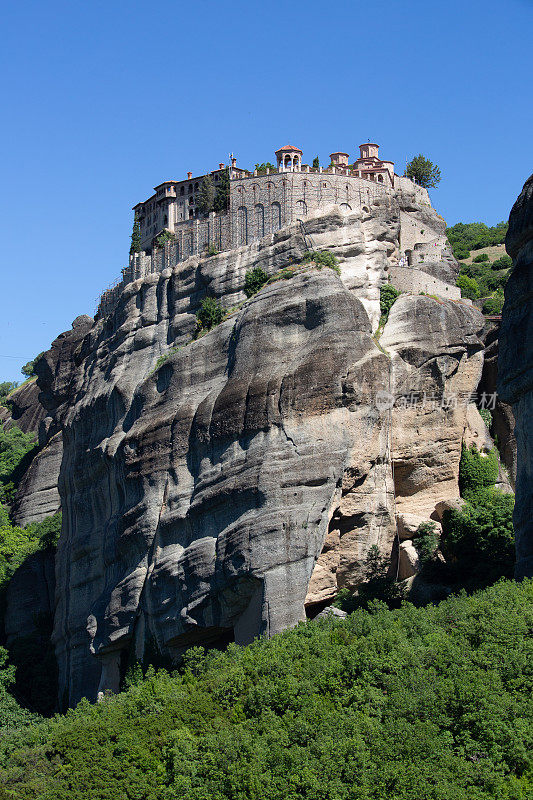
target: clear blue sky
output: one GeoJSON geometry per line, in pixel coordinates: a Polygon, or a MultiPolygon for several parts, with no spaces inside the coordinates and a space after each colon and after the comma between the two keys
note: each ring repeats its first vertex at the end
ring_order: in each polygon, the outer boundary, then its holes
{"type": "Polygon", "coordinates": [[[233,150],[242,166],[273,159],[273,150],[289,142],[303,148],[305,161],[319,154],[323,163],[334,149],[357,153],[357,145],[368,139],[380,143],[382,155],[395,161],[399,172],[420,151],[440,166],[444,178],[431,199],[448,223],[479,220],[492,224],[504,219],[532,168],[533,110],[531,99],[533,4],[530,0],[450,0],[444,3],[386,0],[320,3],[315,0],[267,3],[161,0],[156,3],[119,0],[31,0],[2,3],[2,48],[0,53],[3,97],[0,134],[2,158],[1,227],[2,311],[0,325],[0,380],[20,380],[20,366],[48,345],[79,313],[94,313],[97,298],[127,262],[133,206],[163,180],[184,178],[187,169],[199,174],[213,168],[233,150]]]}

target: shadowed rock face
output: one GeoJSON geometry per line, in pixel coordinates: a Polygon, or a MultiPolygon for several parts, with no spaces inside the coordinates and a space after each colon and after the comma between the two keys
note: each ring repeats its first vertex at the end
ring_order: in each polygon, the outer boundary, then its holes
{"type": "Polygon", "coordinates": [[[515,263],[505,289],[505,299],[499,341],[498,374],[498,392],[501,400],[512,405],[515,422],[515,433],[517,448],[516,501],[514,515],[515,536],[517,557],[516,577],[533,576],[533,363],[533,217],[533,175],[526,182],[511,212],[505,247],[515,263]]]}
{"type": "Polygon", "coordinates": [[[262,633],[273,634],[302,619],[310,576],[323,545],[331,515],[345,493],[360,492],[359,481],[371,480],[373,493],[363,518],[353,519],[353,534],[361,538],[361,555],[375,541],[390,552],[392,528],[388,466],[378,463],[386,448],[387,429],[372,402],[374,391],[388,379],[388,361],[372,341],[369,320],[362,306],[331,270],[311,271],[263,289],[242,311],[202,338],[184,347],[138,386],[127,409],[115,391],[99,414],[87,407],[75,411],[65,429],[65,453],[60,480],[66,531],[58,552],[58,603],[55,634],[65,683],[71,686],[71,702],[88,690],[116,688],[118,651],[154,638],[160,650],[174,656],[192,642],[206,642],[225,633],[243,643],[262,633]],[[86,643],[89,637],[90,649],[105,665],[100,677],[86,643]],[[123,419],[109,430],[119,413],[123,419]],[[92,448],[91,435],[101,444],[92,448]]]}

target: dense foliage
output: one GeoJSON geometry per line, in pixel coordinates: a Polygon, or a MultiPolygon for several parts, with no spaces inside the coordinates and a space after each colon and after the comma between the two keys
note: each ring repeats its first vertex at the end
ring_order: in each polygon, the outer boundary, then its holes
{"type": "Polygon", "coordinates": [[[21,373],[27,378],[31,377],[35,374],[34,369],[35,371],[35,366],[38,360],[43,356],[44,352],[40,352],[35,358],[23,365],[21,369],[21,373]]]}
{"type": "Polygon", "coordinates": [[[214,210],[215,192],[215,187],[213,179],[211,175],[206,175],[203,179],[200,188],[198,199],[198,206],[201,213],[206,214],[214,210]]]}
{"type": "Polygon", "coordinates": [[[323,251],[308,251],[302,256],[301,263],[314,263],[318,268],[327,267],[334,270],[338,274],[340,274],[340,269],[338,260],[331,251],[325,250],[323,251]]]}
{"type": "Polygon", "coordinates": [[[384,325],[388,319],[389,313],[392,306],[401,293],[400,291],[396,289],[390,284],[384,284],[380,289],[380,308],[381,316],[380,325],[384,325]]]}
{"type": "Polygon", "coordinates": [[[140,223],[136,212],[135,215],[131,237],[130,256],[141,251],[141,234],[140,223]]]}
{"type": "Polygon", "coordinates": [[[0,598],[9,580],[15,571],[29,555],[41,549],[55,548],[59,537],[61,526],[61,511],[39,523],[32,523],[23,528],[11,524],[5,507],[0,506],[0,598]]]}
{"type": "Polygon", "coordinates": [[[16,426],[12,426],[8,430],[0,423],[0,502],[11,502],[19,473],[23,468],[28,455],[37,445],[34,433],[24,433],[16,426]]]}
{"type": "Polygon", "coordinates": [[[209,330],[220,323],[224,316],[224,310],[218,301],[214,298],[210,297],[206,297],[202,302],[197,314],[198,325],[200,329],[209,330]]]}
{"type": "Polygon", "coordinates": [[[271,172],[276,171],[276,167],[270,162],[266,162],[259,164],[255,164],[255,169],[258,175],[266,174],[268,169],[271,172]]]}
{"type": "Polygon", "coordinates": [[[480,297],[480,290],[478,282],[473,278],[468,277],[467,275],[460,273],[455,284],[461,289],[461,296],[469,299],[474,300],[480,297]]]}
{"type": "Polygon", "coordinates": [[[230,185],[229,171],[227,168],[220,173],[220,180],[216,188],[213,206],[213,210],[218,213],[226,211],[229,205],[230,185]]]}
{"type": "Polygon", "coordinates": [[[441,173],[439,167],[421,154],[412,159],[406,166],[404,175],[412,180],[419,185],[425,188],[432,188],[437,186],[441,179],[441,173]]]}
{"type": "Polygon", "coordinates": [[[247,297],[250,298],[255,294],[265,285],[269,278],[268,274],[260,267],[256,267],[251,270],[247,271],[245,275],[245,285],[244,290],[247,297]]]}
{"type": "Polygon", "coordinates": [[[502,582],[472,597],[460,596],[421,610],[408,605],[392,612],[377,603],[368,611],[358,610],[343,621],[315,621],[243,649],[231,644],[226,653],[190,649],[181,675],[152,672],[122,694],[97,706],[83,702],[67,715],[4,735],[0,745],[0,783],[14,800],[180,800],[413,800],[515,800],[531,796],[533,739],[533,582],[502,582]]]}
{"type": "Polygon", "coordinates": [[[158,236],[155,242],[155,245],[160,248],[163,248],[167,242],[172,243],[176,241],[176,235],[169,230],[163,230],[158,236]]]}
{"type": "Polygon", "coordinates": [[[494,447],[489,453],[485,454],[479,452],[475,444],[468,448],[463,443],[459,468],[459,485],[461,496],[468,498],[477,495],[482,489],[493,486],[498,478],[499,468],[499,460],[497,451],[494,447]]]}
{"type": "Polygon", "coordinates": [[[502,221],[495,226],[490,227],[483,223],[460,223],[448,228],[446,232],[456,258],[460,260],[468,258],[471,250],[476,250],[504,243],[508,226],[507,222],[502,221]]]}

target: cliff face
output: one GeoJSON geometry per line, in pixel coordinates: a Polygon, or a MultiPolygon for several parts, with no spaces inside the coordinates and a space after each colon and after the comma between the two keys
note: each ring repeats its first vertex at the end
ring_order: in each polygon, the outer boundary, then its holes
{"type": "MultiPolygon", "coordinates": [[[[379,317],[379,289],[399,248],[401,212],[414,201],[399,198],[344,217],[337,208],[252,245],[205,259],[192,258],[172,270],[148,276],[126,287],[109,317],[75,326],[38,364],[41,399],[50,416],[49,430],[61,436],[63,447],[59,485],[64,524],[56,558],[55,644],[59,667],[60,694],[71,702],[118,686],[121,666],[129,655],[154,647],[173,660],[191,643],[247,642],[260,633],[273,634],[303,618],[305,607],[318,609],[344,586],[357,586],[369,548],[376,543],[386,556],[398,550],[395,515],[411,514],[410,525],[434,515],[438,502],[458,496],[457,475],[462,437],[467,423],[467,403],[443,409],[442,394],[468,396],[477,388],[482,364],[482,316],[468,305],[419,295],[403,295],[393,307],[379,343],[373,337],[379,317]],[[265,287],[212,331],[194,340],[197,307],[206,294],[219,298],[227,309],[243,303],[245,271],[259,266],[271,274],[295,262],[309,249],[329,249],[340,259],[341,275],[315,267],[265,287]],[[391,408],[393,397],[430,393],[438,404],[391,408]]],[[[438,278],[445,280],[452,267],[446,255],[438,278]]],[[[443,227],[435,214],[435,231],[443,227]]]]}
{"type": "Polygon", "coordinates": [[[5,425],[15,424],[25,431],[31,430],[38,435],[39,449],[25,473],[17,489],[12,511],[13,523],[22,526],[41,521],[60,509],[60,499],[58,489],[58,478],[63,452],[60,409],[67,399],[73,398],[69,383],[74,379],[77,367],[75,353],[93,324],[93,318],[86,316],[80,316],[74,320],[71,330],[60,335],[35,366],[38,382],[32,381],[13,393],[13,408],[10,420],[5,425]],[[53,396],[47,389],[54,383],[53,396]]]}
{"type": "Polygon", "coordinates": [[[526,182],[511,212],[506,243],[507,252],[513,259],[513,269],[505,289],[505,302],[499,339],[498,388],[500,399],[512,405],[515,422],[515,433],[517,449],[516,499],[514,521],[517,559],[516,577],[533,576],[533,350],[532,346],[533,320],[533,175],[526,182]]]}

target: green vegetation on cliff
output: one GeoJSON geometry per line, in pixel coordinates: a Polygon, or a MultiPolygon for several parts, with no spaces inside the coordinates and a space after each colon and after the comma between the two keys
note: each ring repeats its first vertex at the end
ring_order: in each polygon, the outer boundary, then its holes
{"type": "Polygon", "coordinates": [[[459,223],[447,229],[446,233],[454,254],[459,261],[468,258],[471,250],[476,250],[504,243],[508,226],[507,222],[502,221],[495,226],[490,227],[485,224],[480,222],[472,223],[459,223]]]}
{"type": "Polygon", "coordinates": [[[225,653],[190,649],[180,674],[151,671],[122,694],[95,706],[84,701],[66,715],[7,732],[0,742],[0,797],[16,800],[105,800],[144,798],[152,800],[356,800],[466,800],[509,800],[530,797],[533,790],[533,701],[533,581],[520,583],[502,582],[474,596],[450,598],[439,605],[418,609],[408,605],[392,612],[379,602],[340,621],[314,621],[243,649],[231,644],[225,653]]]}
{"type": "Polygon", "coordinates": [[[11,502],[16,486],[26,464],[26,457],[36,448],[36,439],[33,433],[23,433],[17,426],[13,426],[6,430],[4,426],[0,424],[0,502],[11,502]]]}

